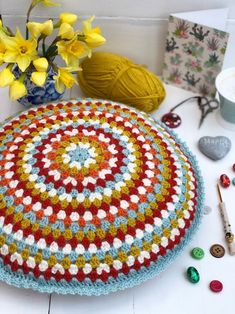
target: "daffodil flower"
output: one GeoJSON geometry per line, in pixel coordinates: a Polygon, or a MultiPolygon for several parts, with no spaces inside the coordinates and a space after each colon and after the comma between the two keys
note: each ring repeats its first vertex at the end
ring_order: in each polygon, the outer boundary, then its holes
{"type": "Polygon", "coordinates": [[[58,36],[62,38],[63,39],[67,39],[71,40],[74,37],[75,33],[73,28],[70,24],[66,23],[62,23],[59,30],[58,36]]]}
{"type": "Polygon", "coordinates": [[[13,74],[9,68],[7,68],[3,69],[0,73],[0,87],[5,87],[11,85],[15,79],[14,75],[13,74]]]}
{"type": "Polygon", "coordinates": [[[53,30],[53,23],[51,19],[49,19],[49,20],[45,22],[42,24],[43,26],[42,30],[42,34],[46,36],[50,36],[52,34],[53,30]]]}
{"type": "Polygon", "coordinates": [[[61,14],[60,15],[60,22],[61,24],[64,23],[70,24],[72,26],[77,22],[78,16],[74,14],[70,13],[63,13],[61,14]]]}
{"type": "Polygon", "coordinates": [[[26,24],[28,29],[30,33],[33,38],[37,38],[40,34],[41,36],[42,25],[41,23],[33,22],[29,22],[26,24]]]}
{"type": "Polygon", "coordinates": [[[92,23],[94,19],[94,17],[93,15],[90,19],[86,20],[82,23],[83,27],[83,32],[85,35],[85,41],[90,48],[95,48],[105,43],[106,41],[106,39],[101,35],[101,31],[99,27],[93,28],[92,27],[92,23]]]}
{"type": "Polygon", "coordinates": [[[85,57],[85,56],[89,55],[90,51],[86,44],[76,39],[73,39],[69,41],[60,41],[57,43],[58,51],[59,54],[65,62],[68,67],[75,67],[75,68],[79,66],[79,58],[85,57]]]}
{"type": "Polygon", "coordinates": [[[40,3],[41,3],[45,6],[47,7],[60,6],[60,4],[55,2],[51,0],[33,0],[32,5],[34,7],[40,3]]]}
{"type": "Polygon", "coordinates": [[[9,92],[9,96],[11,100],[16,100],[26,95],[27,93],[26,87],[25,86],[21,81],[17,80],[15,80],[10,86],[9,92]]]}
{"type": "Polygon", "coordinates": [[[65,89],[66,88],[70,88],[75,84],[79,85],[78,84],[77,80],[74,77],[70,72],[72,71],[72,68],[59,68],[58,71],[58,75],[53,77],[55,80],[55,85],[56,89],[59,93],[63,93],[65,89]]]}
{"type": "Polygon", "coordinates": [[[43,5],[47,7],[58,6],[60,6],[60,4],[55,2],[51,0],[43,0],[43,5]]]}
{"type": "Polygon", "coordinates": [[[36,58],[37,54],[36,47],[37,49],[37,43],[34,39],[26,40],[23,38],[21,34],[19,29],[17,29],[16,36],[14,37],[6,37],[4,40],[5,46],[6,44],[7,49],[4,56],[4,61],[10,63],[17,63],[18,66],[23,73],[26,69],[27,69],[31,62],[33,60],[36,58]]]}
{"type": "Polygon", "coordinates": [[[33,62],[33,64],[35,68],[38,72],[46,72],[48,68],[48,62],[46,58],[42,57],[42,58],[35,59],[33,62]]]}
{"type": "Polygon", "coordinates": [[[4,61],[4,58],[6,50],[6,47],[3,40],[0,39],[0,64],[1,66],[4,61]]]}
{"type": "Polygon", "coordinates": [[[45,72],[33,72],[31,75],[31,81],[36,85],[40,87],[44,86],[47,76],[47,73],[45,72]]]}
{"type": "Polygon", "coordinates": [[[27,23],[27,27],[29,31],[33,38],[36,38],[41,35],[41,34],[45,36],[49,36],[52,34],[53,30],[53,24],[52,20],[49,20],[43,23],[31,22],[29,22],[27,23]]]}

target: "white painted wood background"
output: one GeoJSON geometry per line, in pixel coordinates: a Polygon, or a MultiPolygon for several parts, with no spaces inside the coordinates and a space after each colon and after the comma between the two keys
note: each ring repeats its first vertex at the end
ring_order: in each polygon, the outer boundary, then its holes
{"type": "MultiPolygon", "coordinates": [[[[229,7],[229,13],[227,23],[227,29],[230,33],[230,44],[228,48],[224,65],[226,67],[235,65],[235,0],[142,0],[57,0],[61,3],[61,7],[42,9],[37,9],[32,14],[38,18],[43,17],[53,17],[58,16],[58,12],[69,11],[78,13],[80,17],[96,15],[96,25],[101,26],[104,34],[107,39],[107,44],[101,48],[103,50],[121,54],[132,59],[138,63],[147,65],[152,70],[160,75],[162,68],[166,34],[167,30],[167,20],[170,13],[220,8],[229,7]]],[[[23,16],[31,0],[0,0],[0,11],[7,20],[8,23],[15,26],[23,23],[23,16]]]]}
{"type": "MultiPolygon", "coordinates": [[[[96,14],[96,24],[101,26],[107,42],[103,50],[121,54],[130,58],[138,63],[147,65],[151,70],[159,74],[161,73],[167,28],[167,20],[170,13],[228,7],[229,13],[227,24],[227,29],[230,33],[230,45],[226,55],[225,67],[235,66],[235,0],[93,0],[59,0],[63,5],[59,8],[52,8],[34,11],[34,15],[38,18],[44,17],[52,17],[63,11],[70,11],[78,13],[82,17],[96,14]]],[[[197,313],[214,314],[231,311],[230,304],[223,299],[216,298],[208,293],[206,285],[194,288],[186,284],[182,278],[182,273],[186,264],[192,262],[186,251],[168,271],[168,276],[159,276],[157,282],[153,279],[142,285],[133,289],[98,298],[94,297],[64,296],[52,296],[51,314],[108,314],[140,314],[197,313]],[[169,296],[169,291],[178,291],[169,296]],[[190,305],[193,300],[198,303],[190,305]],[[196,301],[193,295],[198,296],[196,301]],[[182,298],[177,297],[182,294],[182,298]]],[[[48,295],[11,287],[0,282],[0,314],[48,314],[48,295]]],[[[23,25],[24,15],[30,0],[0,0],[0,12],[10,25],[23,25]]],[[[6,90],[1,90],[0,97],[5,106],[0,109],[1,120],[21,107],[11,103],[8,99],[6,90]]],[[[204,244],[208,247],[211,242],[217,240],[212,233],[206,239],[204,235],[208,233],[205,220],[195,240],[194,245],[204,244]]],[[[189,96],[185,91],[182,95],[179,91],[175,98],[174,90],[170,90],[167,102],[171,108],[173,103],[189,96]]],[[[210,263],[209,274],[217,275],[216,263],[211,262],[209,256],[203,263],[202,272],[206,273],[205,264],[210,263]]],[[[230,265],[231,270],[233,260],[226,258],[220,266],[221,271],[230,265]]],[[[232,301],[234,297],[234,289],[227,291],[226,300],[232,301]]],[[[195,134],[190,143],[192,147],[199,134],[195,134]]],[[[227,277],[234,279],[234,271],[227,277]]],[[[216,175],[211,174],[210,184],[216,175]]],[[[217,241],[222,237],[222,228],[217,241]]],[[[220,226],[219,217],[215,225],[220,226]]],[[[213,207],[217,203],[213,200],[213,207]]],[[[215,212],[213,218],[217,219],[215,212]]],[[[187,140],[191,141],[189,135],[187,140]]],[[[188,117],[192,113],[188,112],[188,117]]],[[[212,191],[210,195],[212,200],[212,191]]],[[[210,218],[206,218],[208,222],[210,218]]]]}

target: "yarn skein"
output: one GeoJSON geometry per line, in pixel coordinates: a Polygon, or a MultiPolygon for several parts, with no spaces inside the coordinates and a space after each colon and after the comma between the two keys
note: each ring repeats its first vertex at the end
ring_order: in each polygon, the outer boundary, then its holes
{"type": "Polygon", "coordinates": [[[136,108],[142,111],[149,112],[156,110],[164,99],[166,94],[162,81],[153,73],[144,67],[136,64],[124,57],[114,54],[106,52],[95,52],[92,57],[86,59],[82,62],[81,67],[83,70],[78,73],[78,77],[80,88],[86,96],[91,97],[111,100],[127,104],[136,108]]]}

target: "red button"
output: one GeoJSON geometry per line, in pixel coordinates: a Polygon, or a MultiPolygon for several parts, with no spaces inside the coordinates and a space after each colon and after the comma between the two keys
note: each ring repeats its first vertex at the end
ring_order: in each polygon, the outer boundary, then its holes
{"type": "Polygon", "coordinates": [[[223,285],[220,281],[216,280],[214,280],[210,282],[210,287],[211,291],[215,292],[216,293],[221,292],[223,289],[223,285]]]}
{"type": "Polygon", "coordinates": [[[161,118],[161,120],[164,124],[170,128],[176,128],[181,125],[182,120],[181,120],[180,116],[175,113],[171,112],[170,112],[166,114],[161,118]]]}

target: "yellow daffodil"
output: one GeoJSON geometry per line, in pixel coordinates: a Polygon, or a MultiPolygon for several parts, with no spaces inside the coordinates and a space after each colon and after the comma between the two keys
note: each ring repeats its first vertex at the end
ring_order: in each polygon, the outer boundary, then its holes
{"type": "Polygon", "coordinates": [[[106,39],[101,35],[101,31],[99,27],[93,28],[92,27],[92,23],[94,19],[94,17],[93,15],[90,19],[86,20],[82,23],[83,27],[83,32],[85,35],[85,40],[89,48],[95,48],[105,43],[106,39]]]}
{"type": "Polygon", "coordinates": [[[49,7],[55,6],[59,6],[61,5],[51,0],[33,0],[32,5],[34,7],[40,3],[42,3],[44,6],[49,7]]]}
{"type": "Polygon", "coordinates": [[[32,37],[37,38],[40,34],[41,36],[41,29],[42,29],[41,25],[42,25],[41,23],[33,22],[28,22],[27,25],[27,27],[32,37]]]}
{"type": "Polygon", "coordinates": [[[6,37],[4,40],[5,46],[6,44],[7,49],[4,56],[4,61],[10,63],[17,63],[17,64],[22,72],[23,72],[27,69],[31,62],[33,60],[36,58],[37,54],[36,47],[37,49],[37,43],[34,39],[26,40],[23,38],[21,34],[19,29],[17,29],[16,36],[14,37],[6,37]]]}
{"type": "Polygon", "coordinates": [[[15,80],[10,86],[9,92],[9,96],[11,100],[16,100],[26,95],[27,93],[27,91],[25,85],[21,82],[17,80],[15,80]]]}
{"type": "Polygon", "coordinates": [[[56,6],[60,6],[60,4],[55,2],[51,0],[43,0],[43,5],[45,5],[47,7],[56,6]]]}
{"type": "Polygon", "coordinates": [[[0,65],[4,62],[4,58],[6,50],[6,47],[3,41],[0,39],[0,65]]]}
{"type": "Polygon", "coordinates": [[[79,65],[79,58],[89,55],[90,51],[86,44],[76,39],[73,39],[69,41],[60,41],[57,43],[58,51],[59,55],[62,57],[68,67],[78,67],[79,65]]]}
{"type": "Polygon", "coordinates": [[[58,71],[58,75],[53,77],[55,80],[55,85],[56,89],[59,93],[63,93],[66,87],[69,88],[70,88],[75,84],[79,85],[78,84],[77,81],[74,77],[70,72],[71,72],[71,68],[59,68],[58,71]]]}
{"type": "Polygon", "coordinates": [[[15,78],[10,69],[8,68],[3,69],[0,73],[0,87],[4,87],[8,86],[12,84],[15,78]]]}
{"type": "Polygon", "coordinates": [[[31,81],[36,84],[36,85],[40,87],[44,86],[47,76],[47,73],[45,72],[33,72],[31,76],[31,81]]]}
{"type": "Polygon", "coordinates": [[[70,24],[66,23],[62,23],[59,30],[58,36],[59,36],[63,39],[69,39],[69,40],[73,38],[75,34],[74,31],[73,27],[70,24]]]}
{"type": "Polygon", "coordinates": [[[42,30],[42,34],[46,36],[50,36],[52,34],[53,30],[53,23],[51,19],[48,20],[42,24],[43,26],[42,30]]]}
{"type": "Polygon", "coordinates": [[[66,23],[72,25],[73,25],[77,22],[78,16],[74,14],[70,13],[64,13],[60,14],[60,23],[63,24],[61,23],[66,23]]]}
{"type": "Polygon", "coordinates": [[[29,31],[32,36],[32,37],[36,38],[40,35],[50,36],[52,34],[53,30],[53,24],[52,20],[49,20],[43,23],[31,22],[29,22],[27,23],[27,27],[29,31]]]}
{"type": "Polygon", "coordinates": [[[39,58],[33,61],[33,64],[35,68],[38,72],[46,72],[48,67],[48,63],[47,59],[42,57],[43,58],[39,58]]]}

